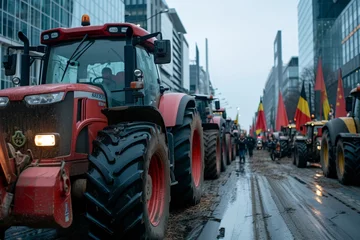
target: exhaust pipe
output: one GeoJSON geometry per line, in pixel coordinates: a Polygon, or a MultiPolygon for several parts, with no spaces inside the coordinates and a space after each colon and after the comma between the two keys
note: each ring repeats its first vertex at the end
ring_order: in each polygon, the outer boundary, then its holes
{"type": "Polygon", "coordinates": [[[24,48],[23,53],[21,57],[21,79],[20,86],[29,86],[30,84],[30,57],[29,48],[30,48],[29,44],[29,40],[25,34],[23,32],[19,31],[18,34],[19,39],[24,43],[24,48]]]}

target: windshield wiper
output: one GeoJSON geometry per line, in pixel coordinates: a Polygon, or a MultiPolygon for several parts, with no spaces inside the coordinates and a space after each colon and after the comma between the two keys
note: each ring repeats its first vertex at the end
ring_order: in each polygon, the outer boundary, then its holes
{"type": "Polygon", "coordinates": [[[67,62],[66,66],[65,68],[60,82],[62,82],[66,73],[67,70],[70,64],[72,59],[73,59],[75,55],[78,51],[79,49],[85,41],[87,39],[88,35],[89,34],[86,34],[81,41],[77,47],[74,51],[71,56],[67,62]]]}

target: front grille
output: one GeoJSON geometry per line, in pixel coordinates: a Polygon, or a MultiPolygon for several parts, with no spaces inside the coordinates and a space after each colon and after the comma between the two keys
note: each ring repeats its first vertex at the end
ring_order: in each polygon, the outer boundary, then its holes
{"type": "Polygon", "coordinates": [[[22,153],[26,153],[27,149],[30,149],[36,159],[40,158],[51,158],[70,154],[72,131],[73,107],[74,95],[72,91],[66,94],[64,101],[48,105],[40,105],[30,106],[24,101],[16,101],[10,102],[6,108],[0,110],[0,122],[1,130],[6,141],[12,143],[17,151],[19,149],[22,153]],[[41,133],[60,133],[60,140],[58,145],[54,147],[37,147],[34,142],[35,135],[41,133]],[[12,137],[16,131],[20,131],[26,136],[26,142],[24,146],[20,147],[16,147],[12,142],[12,137]]]}

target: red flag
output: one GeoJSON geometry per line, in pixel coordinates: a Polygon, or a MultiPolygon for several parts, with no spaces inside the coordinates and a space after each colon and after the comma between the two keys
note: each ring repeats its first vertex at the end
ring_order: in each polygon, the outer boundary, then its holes
{"type": "Polygon", "coordinates": [[[316,77],[314,89],[315,91],[319,90],[317,91],[324,91],[325,89],[324,79],[322,67],[322,62],[321,58],[319,58],[319,62],[318,63],[316,77]]]}
{"type": "Polygon", "coordinates": [[[256,135],[258,135],[262,132],[265,132],[266,130],[266,124],[264,112],[262,100],[261,99],[258,110],[258,114],[256,124],[256,129],[255,127],[256,133],[256,135]]]}
{"type": "Polygon", "coordinates": [[[276,130],[279,131],[280,131],[282,126],[284,126],[288,125],[288,117],[287,115],[285,106],[281,92],[280,90],[279,92],[278,105],[276,121],[276,130]]]}
{"type": "MultiPolygon", "coordinates": [[[[311,121],[309,106],[307,100],[305,90],[305,85],[303,80],[303,85],[301,91],[295,115],[296,124],[296,128],[300,133],[300,127],[304,125],[306,122],[311,121]]],[[[303,131],[302,131],[303,133],[305,132],[303,131]]]]}
{"type": "Polygon", "coordinates": [[[321,105],[320,109],[320,118],[322,114],[321,113],[323,111],[325,121],[326,120],[328,120],[328,116],[330,111],[330,106],[328,100],[325,82],[324,83],[324,78],[322,66],[322,61],[320,57],[319,59],[316,76],[316,82],[314,88],[315,91],[319,90],[321,94],[321,98],[320,105],[321,105]]]}
{"type": "Polygon", "coordinates": [[[342,80],[341,68],[339,71],[338,83],[337,92],[336,108],[335,113],[335,118],[344,117],[346,117],[347,114],[345,105],[344,90],[342,80]]]}

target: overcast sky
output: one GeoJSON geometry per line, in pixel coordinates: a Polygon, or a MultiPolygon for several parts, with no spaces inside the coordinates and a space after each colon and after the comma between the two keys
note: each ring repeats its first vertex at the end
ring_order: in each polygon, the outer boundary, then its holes
{"type": "Polygon", "coordinates": [[[282,30],[283,58],[284,65],[288,62],[291,56],[298,56],[297,15],[297,8],[298,0],[221,0],[166,0],[170,8],[175,8],[187,32],[186,37],[190,46],[190,58],[195,60],[195,43],[197,43],[200,51],[200,62],[205,68],[205,40],[207,36],[209,43],[209,70],[212,83],[227,100],[232,109],[228,110],[229,115],[233,120],[236,115],[236,107],[240,108],[240,123],[243,128],[248,129],[255,111],[257,111],[260,98],[268,75],[273,63],[273,43],[278,30],[282,30]]]}

